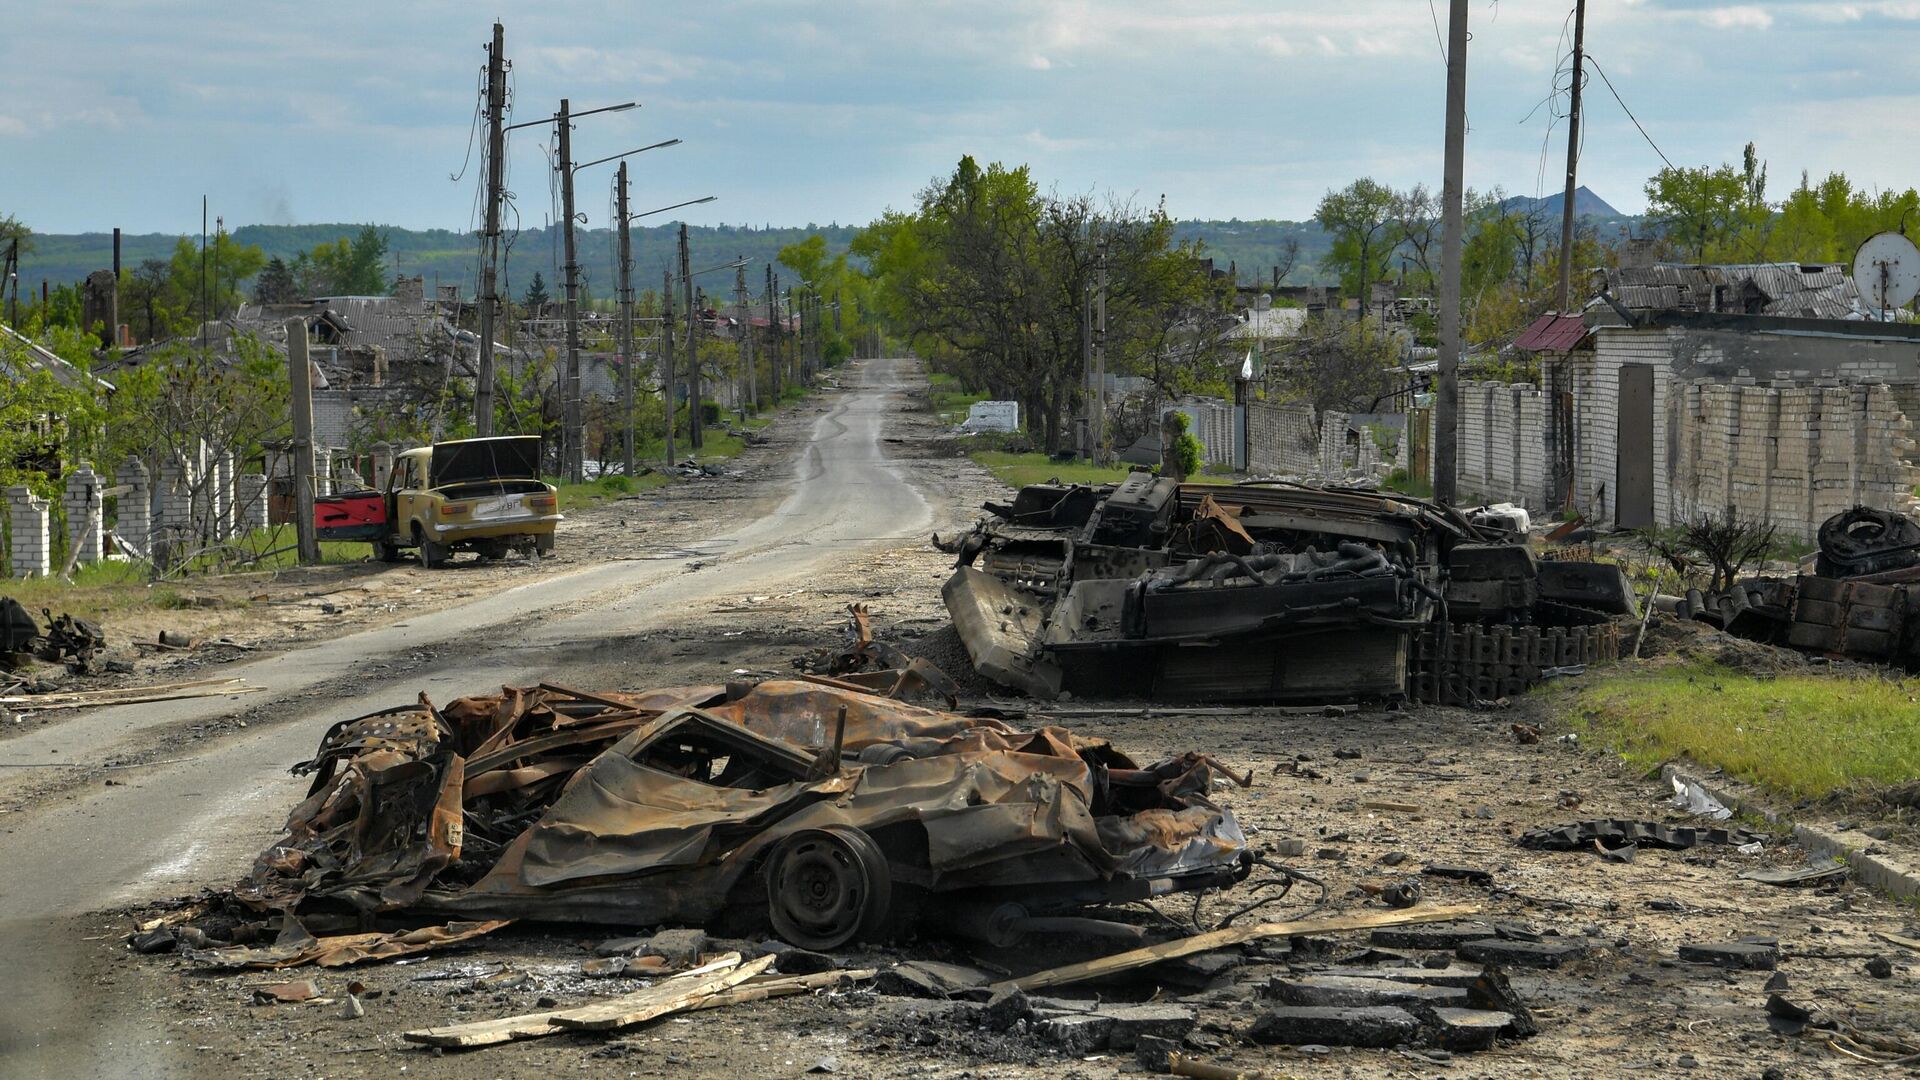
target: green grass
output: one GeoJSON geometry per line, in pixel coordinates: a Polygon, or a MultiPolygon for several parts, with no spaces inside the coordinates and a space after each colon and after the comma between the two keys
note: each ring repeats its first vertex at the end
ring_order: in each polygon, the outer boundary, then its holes
{"type": "MultiPolygon", "coordinates": [[[[1015,488],[1048,482],[1056,478],[1064,483],[1095,485],[1120,482],[1132,471],[1130,466],[1101,467],[1084,461],[1054,462],[1044,453],[1014,453],[1002,451],[972,451],[968,456],[988,469],[1003,482],[1015,488]]],[[[1231,484],[1235,479],[1230,475],[1202,474],[1189,479],[1196,483],[1231,484]]]]}
{"type": "Polygon", "coordinates": [[[1618,672],[1597,679],[1579,692],[1581,718],[1606,747],[1634,765],[1650,769],[1674,758],[1686,758],[1793,798],[1819,798],[1861,784],[1897,784],[1920,778],[1920,686],[1904,681],[1827,675],[1757,678],[1706,662],[1618,672]]]}
{"type": "Polygon", "coordinates": [[[988,399],[987,394],[971,392],[954,376],[936,372],[929,375],[929,399],[933,412],[945,423],[954,424],[964,420],[972,404],[988,399]]]}

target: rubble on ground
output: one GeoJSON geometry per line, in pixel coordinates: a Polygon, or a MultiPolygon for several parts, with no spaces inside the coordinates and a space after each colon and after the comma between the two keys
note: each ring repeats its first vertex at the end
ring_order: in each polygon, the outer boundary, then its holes
{"type": "Polygon", "coordinates": [[[1638,606],[1621,570],[1611,563],[1537,559],[1526,543],[1525,522],[1503,506],[1464,513],[1438,503],[1390,492],[1259,481],[1232,486],[1185,484],[1137,471],[1113,486],[1031,484],[964,535],[934,541],[958,557],[942,596],[978,672],[1001,685],[1047,701],[1062,695],[1141,696],[1163,701],[1260,701],[1301,704],[1412,700],[1471,705],[1514,695],[1554,673],[1613,658],[1619,649],[1615,617],[1636,618],[1638,606]]]}

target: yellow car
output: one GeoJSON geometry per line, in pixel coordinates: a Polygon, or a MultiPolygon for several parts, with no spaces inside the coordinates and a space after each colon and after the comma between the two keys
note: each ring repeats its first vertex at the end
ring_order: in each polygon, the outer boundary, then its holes
{"type": "Polygon", "coordinates": [[[556,524],[561,521],[556,489],[540,480],[541,440],[539,436],[509,436],[448,441],[405,451],[396,460],[383,495],[384,529],[372,543],[381,561],[397,561],[401,548],[417,548],[421,564],[428,568],[444,565],[456,550],[472,550],[487,558],[501,558],[510,550],[548,554],[552,549],[556,524]]]}

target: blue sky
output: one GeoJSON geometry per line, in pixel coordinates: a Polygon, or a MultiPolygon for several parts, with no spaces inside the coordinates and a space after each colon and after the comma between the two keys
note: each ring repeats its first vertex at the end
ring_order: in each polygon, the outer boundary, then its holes
{"type": "MultiPolygon", "coordinates": [[[[951,168],[958,155],[1031,164],[1043,184],[1158,199],[1177,217],[1305,218],[1325,190],[1366,174],[1397,186],[1439,180],[1444,80],[1435,20],[1444,26],[1448,0],[1216,1],[1094,0],[723,0],[697,5],[557,1],[498,5],[513,65],[516,122],[550,114],[566,94],[576,110],[637,98],[644,109],[580,121],[574,143],[581,161],[673,136],[686,144],[635,159],[637,208],[714,193],[720,200],[688,212],[693,223],[865,222],[951,168]]],[[[490,25],[487,8],[448,2],[214,4],[75,0],[12,6],[0,28],[0,207],[41,231],[197,231],[202,193],[229,224],[343,221],[467,229],[474,219],[477,154],[460,181],[490,25]]],[[[1920,143],[1910,136],[1920,105],[1920,0],[1718,3],[1701,0],[1593,0],[1588,47],[1657,144],[1678,164],[1738,161],[1743,142],[1757,141],[1779,195],[1807,169],[1901,190],[1920,181],[1920,143]]],[[[1467,182],[1527,194],[1560,184],[1565,138],[1547,99],[1565,43],[1570,0],[1474,0],[1467,182]]],[[[1641,182],[1662,163],[1597,78],[1590,83],[1582,181],[1624,211],[1642,207],[1641,182]]],[[[524,130],[510,144],[511,185],[522,222],[538,224],[552,211],[540,129],[524,130]]],[[[596,227],[604,224],[609,165],[581,174],[580,206],[596,227]]]]}

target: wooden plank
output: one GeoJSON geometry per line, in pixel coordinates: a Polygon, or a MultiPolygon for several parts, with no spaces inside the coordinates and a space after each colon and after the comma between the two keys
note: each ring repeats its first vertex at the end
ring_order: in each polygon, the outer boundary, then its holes
{"type": "MultiPolygon", "coordinates": [[[[225,688],[210,688],[137,696],[109,698],[97,700],[59,702],[48,704],[25,703],[16,705],[17,711],[23,715],[40,712],[93,707],[103,707],[164,701],[247,694],[263,692],[268,688],[242,685],[225,688]]],[[[11,702],[0,702],[0,704],[15,704],[11,702]]]]}
{"type": "Polygon", "coordinates": [[[1095,960],[1042,971],[993,984],[991,990],[1020,989],[1024,991],[1073,983],[1148,966],[1155,963],[1219,949],[1258,939],[1451,920],[1480,913],[1477,905],[1457,905],[1417,910],[1374,912],[1284,922],[1253,924],[1205,933],[1107,956],[1095,960]]]}
{"type": "MultiPolygon", "coordinates": [[[[580,1007],[572,1009],[523,1014],[483,1021],[403,1032],[402,1038],[409,1042],[450,1049],[471,1049],[555,1034],[568,1030],[556,1021],[564,1013],[582,1011],[580,1007]]],[[[685,979],[719,978],[740,966],[738,953],[730,953],[710,963],[662,982],[638,993],[647,994],[669,986],[669,994],[686,989],[685,979]]],[[[628,1000],[636,995],[627,995],[619,1000],[628,1000]]]]}
{"type": "Polygon", "coordinates": [[[694,978],[682,977],[668,980],[640,992],[566,1012],[552,1019],[564,1029],[596,1031],[610,1031],[631,1026],[669,1014],[686,1010],[719,991],[731,988],[770,967],[776,957],[767,955],[725,971],[711,973],[694,978]]]}
{"type": "Polygon", "coordinates": [[[794,976],[776,976],[758,980],[750,980],[747,984],[713,994],[693,1005],[686,1011],[700,1011],[773,998],[783,997],[841,984],[868,980],[877,976],[877,969],[851,969],[830,971],[794,976]]]}

